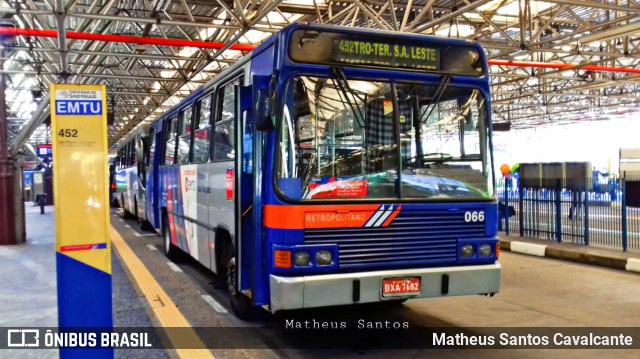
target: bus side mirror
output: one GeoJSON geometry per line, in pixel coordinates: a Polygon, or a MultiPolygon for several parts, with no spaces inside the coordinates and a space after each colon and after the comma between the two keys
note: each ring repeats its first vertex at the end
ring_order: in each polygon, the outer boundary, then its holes
{"type": "Polygon", "coordinates": [[[271,114],[271,99],[269,96],[269,89],[258,89],[256,94],[255,113],[255,120],[256,128],[261,131],[269,131],[275,128],[271,114]]]}
{"type": "Polygon", "coordinates": [[[294,97],[294,117],[296,120],[301,117],[306,116],[311,114],[311,111],[306,90],[303,82],[300,78],[295,82],[294,97]]]}

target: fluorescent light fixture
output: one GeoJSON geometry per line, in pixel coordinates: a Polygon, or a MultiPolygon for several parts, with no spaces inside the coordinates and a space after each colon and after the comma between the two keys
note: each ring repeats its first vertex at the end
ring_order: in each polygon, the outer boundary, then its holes
{"type": "Polygon", "coordinates": [[[164,78],[171,78],[175,75],[177,71],[173,70],[164,70],[160,72],[161,77],[164,78]]]}

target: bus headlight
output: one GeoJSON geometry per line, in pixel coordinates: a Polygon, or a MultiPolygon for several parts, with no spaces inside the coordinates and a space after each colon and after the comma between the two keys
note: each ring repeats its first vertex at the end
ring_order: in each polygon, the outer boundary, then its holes
{"type": "Polygon", "coordinates": [[[482,257],[490,257],[492,253],[491,245],[487,244],[482,244],[479,248],[479,256],[482,257]]]}
{"type": "Polygon", "coordinates": [[[294,262],[295,266],[301,267],[305,267],[310,265],[310,256],[308,252],[304,251],[300,251],[295,253],[294,258],[294,262]]]}
{"type": "Polygon", "coordinates": [[[470,258],[474,256],[475,255],[475,251],[474,246],[470,244],[465,244],[467,245],[463,245],[460,250],[460,254],[462,258],[470,258]]]}
{"type": "Polygon", "coordinates": [[[316,252],[315,262],[317,266],[331,265],[332,263],[332,255],[331,251],[327,250],[320,250],[316,252]]]}

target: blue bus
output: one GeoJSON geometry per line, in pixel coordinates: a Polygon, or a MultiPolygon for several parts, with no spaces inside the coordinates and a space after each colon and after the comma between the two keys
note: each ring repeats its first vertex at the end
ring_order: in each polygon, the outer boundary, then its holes
{"type": "Polygon", "coordinates": [[[409,299],[464,295],[493,295],[499,291],[500,273],[495,187],[489,90],[489,74],[484,50],[475,42],[323,25],[293,24],[265,41],[252,52],[193,93],[150,125],[145,155],[146,217],[164,239],[164,252],[171,259],[187,253],[226,281],[233,312],[245,318],[258,306],[273,311],[375,302],[399,303],[409,299]]]}

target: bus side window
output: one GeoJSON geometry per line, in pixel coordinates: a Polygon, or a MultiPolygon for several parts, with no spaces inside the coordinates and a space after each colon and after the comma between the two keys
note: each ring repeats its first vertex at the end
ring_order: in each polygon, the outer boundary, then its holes
{"type": "Polygon", "coordinates": [[[174,164],[175,153],[176,141],[176,118],[172,116],[172,118],[168,120],[165,124],[165,156],[164,165],[170,165],[174,164]]]}
{"type": "Polygon", "coordinates": [[[135,143],[130,140],[128,144],[127,145],[127,158],[126,167],[129,167],[135,164],[135,155],[134,150],[135,152],[134,144],[135,143]]]}
{"type": "Polygon", "coordinates": [[[235,92],[234,85],[239,82],[236,80],[223,87],[218,96],[219,109],[216,118],[214,133],[214,142],[213,161],[228,161],[235,159],[235,142],[234,144],[235,134],[236,104],[235,92]]]}
{"type": "Polygon", "coordinates": [[[243,173],[248,174],[253,174],[253,117],[248,117],[245,112],[242,119],[244,124],[243,128],[244,130],[242,147],[242,169],[243,173]]]}
{"type": "Polygon", "coordinates": [[[121,164],[121,168],[126,168],[128,165],[128,143],[125,143],[125,144],[122,150],[122,157],[120,162],[121,164]]]}
{"type": "Polygon", "coordinates": [[[155,147],[156,129],[156,125],[154,125],[150,127],[149,134],[149,142],[146,165],[148,166],[152,166],[153,164],[154,159],[155,155],[155,147]]]}
{"type": "Polygon", "coordinates": [[[191,133],[191,129],[192,107],[189,107],[181,112],[178,131],[178,136],[177,163],[180,164],[187,164],[189,161],[189,153],[191,133]]]}
{"type": "Polygon", "coordinates": [[[194,128],[193,158],[192,163],[206,163],[209,158],[210,137],[211,123],[211,105],[212,95],[210,94],[203,98],[198,104],[197,114],[195,119],[194,128]]]}
{"type": "Polygon", "coordinates": [[[136,160],[136,164],[138,173],[138,177],[140,182],[143,186],[146,186],[146,167],[148,163],[148,138],[146,134],[141,134],[133,138],[133,142],[132,142],[136,149],[134,152],[134,157],[136,160]]]}
{"type": "Polygon", "coordinates": [[[138,162],[138,160],[136,154],[136,147],[135,136],[131,141],[129,145],[130,147],[130,155],[129,153],[130,159],[130,166],[135,166],[138,162]]]}

